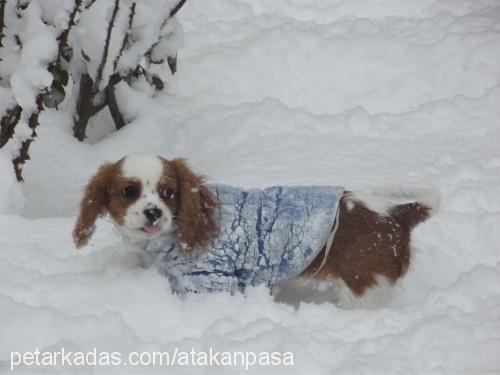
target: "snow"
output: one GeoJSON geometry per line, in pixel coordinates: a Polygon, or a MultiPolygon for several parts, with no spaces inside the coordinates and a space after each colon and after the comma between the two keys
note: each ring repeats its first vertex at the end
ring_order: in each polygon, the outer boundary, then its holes
{"type": "Polygon", "coordinates": [[[12,91],[17,103],[28,111],[26,118],[36,109],[35,100],[39,90],[50,85],[52,81],[52,76],[46,69],[47,63],[51,61],[57,53],[57,44],[55,40],[56,35],[54,30],[49,26],[45,25],[40,18],[42,11],[37,1],[32,1],[25,11],[26,22],[25,28],[21,30],[19,37],[23,45],[23,48],[19,60],[20,68],[13,73],[10,80],[12,91]]]}
{"type": "MultiPolygon", "coordinates": [[[[158,42],[163,48],[155,48],[155,56],[160,60],[167,55],[175,55],[176,50],[182,45],[182,29],[178,24],[175,18],[169,20],[161,30],[161,27],[167,15],[177,2],[176,0],[159,0],[144,2],[134,2],[129,0],[120,2],[114,23],[109,44],[108,59],[103,69],[103,80],[99,85],[104,88],[113,72],[113,66],[116,60],[118,71],[125,76],[129,70],[134,69],[150,48],[158,42]],[[125,35],[125,30],[129,27],[131,6],[135,3],[132,29],[129,36],[130,40],[123,51],[122,55],[118,58],[125,35]]],[[[92,78],[96,78],[105,44],[103,36],[107,33],[116,2],[112,0],[104,0],[95,3],[82,13],[78,24],[75,28],[75,33],[70,36],[75,51],[82,50],[89,59],[85,67],[92,78]]],[[[75,74],[77,74],[78,67],[74,66],[75,74]]]]}
{"type": "MultiPolygon", "coordinates": [[[[409,2],[386,0],[375,3],[341,0],[221,0],[217,2],[189,0],[177,17],[185,32],[184,46],[179,50],[178,71],[167,83],[166,91],[151,98],[151,92],[120,84],[116,95],[131,123],[110,136],[111,120],[103,116],[93,126],[88,143],[81,144],[72,137],[71,116],[48,109],[41,114],[37,138],[30,148],[31,158],[23,169],[25,184],[16,185],[6,149],[0,152],[0,250],[0,370],[9,369],[10,351],[56,350],[64,346],[67,350],[156,351],[201,349],[294,352],[294,367],[251,367],[251,373],[343,374],[434,373],[500,373],[500,254],[498,250],[500,215],[500,8],[497,0],[428,0],[409,2]],[[143,267],[137,250],[121,241],[109,220],[101,220],[89,247],[77,252],[70,237],[83,187],[100,164],[134,152],[186,157],[194,168],[214,181],[247,188],[277,185],[341,185],[357,191],[388,186],[438,187],[442,194],[441,211],[413,232],[414,256],[409,274],[399,283],[388,307],[375,310],[342,310],[330,303],[302,303],[299,308],[273,301],[264,287],[250,290],[246,297],[222,294],[192,295],[183,300],[170,293],[166,279],[153,268],[143,267]]],[[[137,372],[137,368],[71,368],[49,369],[56,373],[137,372]]],[[[203,368],[176,368],[181,373],[242,373],[242,367],[203,368]]],[[[162,368],[141,368],[141,371],[164,372],[162,368]]]]}
{"type": "Polygon", "coordinates": [[[13,214],[20,211],[25,203],[25,198],[21,190],[21,186],[17,182],[12,164],[9,158],[2,152],[0,155],[0,169],[2,177],[2,181],[0,185],[0,213],[5,214],[13,214]]]}

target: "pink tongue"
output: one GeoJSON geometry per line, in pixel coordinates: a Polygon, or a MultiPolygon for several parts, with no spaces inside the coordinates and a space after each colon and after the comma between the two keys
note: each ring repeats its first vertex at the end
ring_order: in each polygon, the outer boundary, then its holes
{"type": "Polygon", "coordinates": [[[153,234],[159,231],[160,230],[159,226],[149,225],[145,225],[143,228],[144,230],[150,234],[153,234]]]}

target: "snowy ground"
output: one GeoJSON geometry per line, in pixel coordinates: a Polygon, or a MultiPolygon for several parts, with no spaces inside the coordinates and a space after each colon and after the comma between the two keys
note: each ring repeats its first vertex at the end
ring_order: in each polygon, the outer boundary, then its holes
{"type": "MultiPolygon", "coordinates": [[[[122,88],[120,96],[134,121],[121,131],[102,139],[112,126],[109,118],[94,123],[89,143],[81,144],[71,137],[70,119],[49,110],[42,114],[38,140],[32,145],[32,159],[25,168],[25,185],[16,187],[5,155],[0,154],[0,248],[0,372],[8,371],[11,351],[91,350],[128,352],[203,349],[254,351],[290,351],[295,354],[293,367],[254,367],[252,373],[340,374],[439,373],[500,373],[500,147],[500,3],[496,0],[349,1],[345,0],[189,0],[179,17],[186,31],[186,44],[180,51],[179,70],[165,93],[152,102],[146,95],[122,88]],[[90,247],[77,253],[70,236],[83,186],[102,161],[115,159],[132,152],[153,152],[168,157],[185,156],[194,168],[220,182],[247,187],[287,184],[342,185],[354,190],[391,185],[437,187],[444,195],[440,213],[414,231],[415,250],[411,272],[397,288],[394,301],[386,308],[374,311],[344,311],[331,304],[303,304],[296,310],[288,305],[275,303],[264,289],[251,290],[247,296],[197,295],[183,301],[170,294],[166,280],[153,269],[140,268],[136,252],[122,244],[109,222],[102,220],[90,247]]],[[[242,367],[192,368],[120,368],[45,368],[47,372],[72,373],[167,371],[186,373],[241,373],[242,367]]]]}

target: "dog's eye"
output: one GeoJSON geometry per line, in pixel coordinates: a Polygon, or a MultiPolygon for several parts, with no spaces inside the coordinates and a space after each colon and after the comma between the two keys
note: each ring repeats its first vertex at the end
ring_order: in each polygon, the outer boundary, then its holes
{"type": "Polygon", "coordinates": [[[173,189],[169,187],[165,187],[167,188],[163,189],[162,194],[163,198],[168,199],[172,198],[174,193],[173,189]]]}
{"type": "Polygon", "coordinates": [[[127,186],[122,189],[121,194],[126,197],[130,197],[129,198],[137,196],[139,194],[139,190],[134,186],[130,185],[131,186],[127,186]]]}

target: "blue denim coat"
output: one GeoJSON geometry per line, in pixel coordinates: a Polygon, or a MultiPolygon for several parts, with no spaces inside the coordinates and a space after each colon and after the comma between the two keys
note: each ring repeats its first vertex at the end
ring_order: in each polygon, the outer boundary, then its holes
{"type": "Polygon", "coordinates": [[[166,235],[149,243],[145,249],[157,258],[157,263],[169,279],[173,292],[181,294],[188,292],[244,291],[245,286],[263,284],[271,287],[277,283],[292,278],[305,270],[323,248],[334,226],[341,196],[345,190],[341,187],[272,187],[264,189],[245,190],[224,185],[216,185],[213,190],[221,203],[217,216],[221,231],[217,238],[205,249],[192,255],[184,254],[174,235],[166,235]]]}

